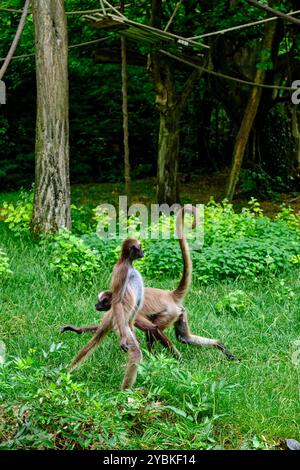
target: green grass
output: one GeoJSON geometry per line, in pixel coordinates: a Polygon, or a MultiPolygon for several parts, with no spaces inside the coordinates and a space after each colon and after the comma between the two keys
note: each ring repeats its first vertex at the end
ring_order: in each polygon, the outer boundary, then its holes
{"type": "MultiPolygon", "coordinates": [[[[186,391],[181,396],[179,379],[170,379],[168,368],[188,373],[208,374],[212,381],[224,379],[228,387],[219,395],[214,396],[214,414],[221,415],[214,423],[212,433],[215,441],[211,444],[237,449],[243,446],[254,447],[256,442],[263,447],[273,448],[282,444],[284,438],[300,439],[300,367],[292,363],[293,344],[300,336],[300,286],[299,271],[294,270],[279,277],[259,278],[255,281],[239,281],[217,284],[204,287],[194,285],[185,302],[193,333],[205,336],[221,338],[233,353],[240,358],[240,362],[228,362],[218,351],[189,347],[176,342],[172,329],[169,333],[184,357],[178,364],[165,365],[165,371],[153,379],[155,387],[164,387],[166,381],[173,382],[167,386],[175,396],[168,399],[168,404],[183,410],[186,391]],[[234,289],[242,289],[249,294],[251,301],[245,312],[238,314],[217,314],[215,305],[223,295],[234,289]]],[[[82,324],[91,324],[99,319],[94,307],[97,292],[109,286],[108,272],[99,273],[92,286],[88,286],[83,282],[63,283],[51,272],[46,252],[30,240],[14,238],[0,221],[0,245],[8,252],[14,277],[0,285],[0,339],[5,340],[9,359],[16,356],[26,358],[29,349],[34,348],[40,364],[51,371],[50,378],[45,374],[35,380],[34,369],[30,366],[22,380],[27,382],[18,382],[18,370],[11,382],[11,388],[5,393],[3,407],[0,403],[0,442],[13,438],[15,425],[14,410],[24,404],[33,410],[36,405],[42,414],[50,406],[47,400],[38,404],[34,394],[24,392],[31,387],[43,388],[45,394],[50,383],[55,382],[58,372],[55,367],[66,366],[89,337],[70,334],[60,335],[59,328],[65,323],[82,324]],[[63,348],[59,354],[44,358],[41,350],[49,351],[50,344],[63,341],[63,348]]],[[[184,420],[181,416],[160,414],[153,423],[150,418],[135,418],[134,425],[128,425],[128,416],[124,413],[117,419],[126,421],[126,438],[119,440],[111,436],[122,436],[123,430],[118,431],[112,428],[103,441],[99,440],[98,447],[127,448],[158,448],[201,447],[201,438],[193,440],[184,432],[184,420]],[[163,436],[165,423],[174,427],[174,439],[163,436]]],[[[118,345],[118,340],[113,335],[108,337],[95,353],[81,369],[73,374],[74,383],[81,383],[92,394],[98,394],[98,398],[112,397],[115,403],[125,395],[119,391],[125,359],[118,345]]],[[[153,400],[158,392],[152,391],[151,398],[147,396],[152,379],[140,373],[136,383],[136,389],[140,394],[140,400],[153,400]]],[[[155,282],[145,280],[146,284],[171,289],[177,281],[159,280],[155,282]]],[[[104,412],[113,420],[118,417],[123,404],[104,412]]],[[[82,419],[86,424],[92,420],[81,397],[82,419]]],[[[52,428],[51,441],[56,424],[54,415],[52,424],[48,419],[46,429],[52,428]]],[[[84,447],[75,440],[69,437],[70,447],[84,447]]],[[[37,444],[30,440],[23,445],[27,448],[36,448],[37,444]]],[[[57,416],[64,416],[64,407],[57,406],[57,416]]],[[[146,343],[139,331],[138,333],[144,351],[146,343]]],[[[152,359],[145,355],[144,364],[151,363],[152,359]]],[[[159,354],[155,361],[168,361],[159,354]]],[[[56,410],[52,403],[51,413],[56,410]]]]}

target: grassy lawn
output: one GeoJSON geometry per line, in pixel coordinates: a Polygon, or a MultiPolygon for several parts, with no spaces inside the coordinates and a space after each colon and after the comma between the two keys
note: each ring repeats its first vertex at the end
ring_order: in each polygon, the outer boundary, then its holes
{"type": "MultiPolygon", "coordinates": [[[[214,415],[221,415],[214,423],[212,433],[216,445],[237,449],[243,446],[252,447],[256,445],[269,448],[281,446],[284,438],[300,438],[300,368],[292,363],[293,344],[300,336],[300,280],[298,271],[292,271],[279,277],[259,278],[255,281],[239,281],[217,284],[206,287],[194,285],[185,302],[189,315],[192,331],[203,336],[219,337],[241,361],[229,363],[218,351],[201,349],[178,344],[172,331],[168,332],[182,353],[182,360],[170,366],[178,371],[178,379],[173,380],[173,394],[177,393],[180,380],[180,372],[207,374],[215,381],[224,380],[227,387],[222,393],[214,397],[214,415]],[[247,292],[251,300],[246,312],[240,315],[217,314],[215,306],[224,293],[237,288],[247,292]]],[[[60,326],[67,323],[80,324],[91,324],[99,319],[94,307],[97,292],[109,286],[109,277],[107,272],[100,273],[91,286],[81,282],[62,283],[53,273],[50,267],[46,251],[29,240],[14,238],[1,221],[0,236],[1,245],[8,253],[14,275],[10,280],[0,286],[0,339],[5,341],[9,358],[19,356],[26,359],[30,347],[34,349],[39,362],[52,371],[52,382],[56,367],[65,367],[88,338],[67,333],[63,336],[59,333],[60,326]],[[49,351],[51,343],[64,342],[59,354],[47,357],[43,356],[42,351],[49,351]]],[[[108,394],[118,397],[125,359],[113,334],[99,348],[95,353],[73,377],[74,382],[83,384],[91,393],[108,394]]],[[[119,448],[161,448],[188,447],[187,440],[176,431],[176,440],[170,442],[162,437],[163,416],[157,421],[155,439],[149,435],[146,423],[139,432],[133,427],[122,444],[111,440],[109,446],[119,448]]],[[[0,408],[0,442],[12,437],[15,417],[6,411],[12,404],[15,411],[25,404],[35,407],[35,394],[29,395],[23,391],[30,386],[14,383],[13,379],[10,391],[5,393],[3,404],[0,408]]],[[[29,365],[25,376],[34,386],[47,388],[50,379],[44,374],[41,383],[36,383],[29,365]]],[[[168,288],[173,288],[175,281],[161,279],[157,282],[145,280],[147,285],[168,288]]],[[[145,375],[139,374],[136,386],[146,396],[150,384],[145,382],[145,375]]],[[[163,387],[168,373],[168,353],[164,373],[153,379],[158,387],[163,387]]],[[[38,405],[42,411],[48,407],[46,400],[38,405]]],[[[145,341],[138,331],[142,346],[145,352],[145,341]]],[[[189,444],[191,448],[198,448],[195,440],[189,444]]],[[[152,360],[145,354],[144,364],[152,360]]],[[[176,414],[172,424],[176,426],[176,414]]],[[[164,357],[158,354],[157,361],[164,357]]]]}

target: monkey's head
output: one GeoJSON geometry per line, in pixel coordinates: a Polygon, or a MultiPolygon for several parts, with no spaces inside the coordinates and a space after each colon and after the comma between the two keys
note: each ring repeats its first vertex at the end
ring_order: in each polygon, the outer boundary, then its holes
{"type": "Polygon", "coordinates": [[[99,311],[106,311],[110,309],[111,307],[112,296],[112,292],[110,291],[103,291],[105,292],[100,292],[98,296],[98,301],[95,306],[96,310],[99,311]]]}
{"type": "Polygon", "coordinates": [[[139,241],[135,239],[128,239],[123,242],[122,247],[121,256],[121,260],[128,260],[133,261],[137,259],[142,258],[144,257],[144,253],[142,249],[141,245],[139,241]]]}

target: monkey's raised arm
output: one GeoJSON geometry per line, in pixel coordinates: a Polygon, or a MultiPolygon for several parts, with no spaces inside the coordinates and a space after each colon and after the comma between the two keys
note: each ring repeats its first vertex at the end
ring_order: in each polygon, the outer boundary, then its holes
{"type": "Polygon", "coordinates": [[[113,323],[114,328],[118,330],[119,335],[121,339],[120,344],[123,350],[127,351],[127,342],[129,323],[123,307],[122,302],[126,289],[128,281],[129,263],[125,262],[119,263],[118,262],[113,271],[112,284],[112,300],[111,304],[113,323]]]}
{"type": "Polygon", "coordinates": [[[130,265],[126,262],[122,262],[122,263],[119,262],[114,268],[113,272],[112,281],[112,306],[122,301],[127,285],[129,269],[130,265]]]}

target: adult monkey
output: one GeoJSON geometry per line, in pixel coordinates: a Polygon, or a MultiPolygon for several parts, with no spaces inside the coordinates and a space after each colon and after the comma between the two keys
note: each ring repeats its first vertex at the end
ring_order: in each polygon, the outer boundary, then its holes
{"type": "MultiPolygon", "coordinates": [[[[174,325],[176,337],[182,343],[198,346],[211,347],[215,347],[225,354],[228,359],[232,360],[236,359],[219,339],[214,339],[193,335],[190,331],[186,312],[182,304],[184,299],[188,292],[191,284],[192,272],[192,263],[188,244],[184,232],[184,213],[187,212],[194,214],[193,229],[198,222],[198,214],[196,208],[191,205],[186,205],[178,211],[176,221],[176,227],[183,260],[183,272],[178,287],[172,291],[154,288],[145,288],[144,305],[138,313],[136,317],[134,325],[138,328],[146,333],[148,349],[151,350],[152,346],[155,341],[159,341],[175,355],[179,357],[181,355],[172,342],[163,332],[168,327],[174,325]]],[[[109,309],[111,305],[112,291],[104,291],[99,294],[98,301],[95,308],[100,311],[109,309]]],[[[93,325],[85,327],[80,327],[69,325],[65,325],[60,332],[71,331],[79,334],[88,332],[92,333],[96,331],[99,326],[93,325]]]]}
{"type": "Polygon", "coordinates": [[[140,274],[132,265],[133,261],[144,256],[140,243],[136,240],[132,239],[128,239],[123,242],[120,257],[113,270],[112,277],[112,296],[111,307],[95,330],[96,334],[78,354],[73,361],[71,365],[71,371],[79,366],[103,339],[108,332],[114,330],[120,338],[120,345],[128,354],[128,361],[122,385],[122,389],[126,389],[132,386],[136,379],[138,365],[143,357],[137,340],[133,331],[133,324],[136,314],[143,305],[144,297],[144,286],[142,278],[140,274]]]}

